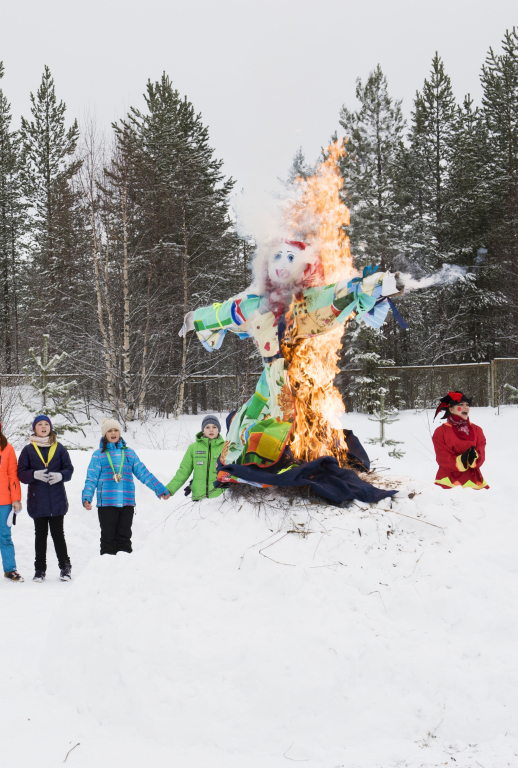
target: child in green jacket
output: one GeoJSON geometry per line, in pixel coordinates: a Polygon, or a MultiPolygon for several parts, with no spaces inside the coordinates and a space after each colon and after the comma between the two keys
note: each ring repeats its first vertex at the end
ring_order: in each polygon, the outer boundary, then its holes
{"type": "MultiPolygon", "coordinates": [[[[196,435],[196,441],[189,446],[176,474],[166,487],[170,494],[174,495],[193,473],[193,478],[190,486],[193,502],[204,498],[213,498],[219,496],[223,492],[223,488],[214,488],[213,484],[217,477],[216,463],[224,445],[224,441],[220,434],[221,426],[216,416],[206,416],[202,422],[202,431],[196,435]]],[[[186,495],[190,492],[186,488],[186,495]]]]}

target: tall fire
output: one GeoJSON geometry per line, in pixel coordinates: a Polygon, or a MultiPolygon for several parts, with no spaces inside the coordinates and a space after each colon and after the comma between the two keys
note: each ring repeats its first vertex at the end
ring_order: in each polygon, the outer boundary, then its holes
{"type": "MultiPolygon", "coordinates": [[[[288,377],[295,402],[296,416],[289,444],[296,458],[308,461],[327,455],[335,456],[342,467],[347,464],[347,447],[338,420],[339,415],[346,411],[340,392],[333,384],[339,369],[337,365],[343,332],[341,326],[325,334],[283,343],[283,354],[289,365],[288,377]]],[[[299,178],[295,181],[300,192],[297,200],[287,205],[284,218],[293,238],[301,237],[319,250],[324,272],[324,284],[330,284],[352,277],[352,262],[349,239],[344,230],[350,220],[349,210],[340,198],[343,183],[338,166],[339,159],[346,154],[343,143],[338,141],[327,148],[327,158],[320,165],[315,174],[307,179],[299,178]]],[[[288,317],[288,330],[292,312],[291,308],[288,317]]],[[[284,337],[289,340],[289,333],[284,337]]]]}

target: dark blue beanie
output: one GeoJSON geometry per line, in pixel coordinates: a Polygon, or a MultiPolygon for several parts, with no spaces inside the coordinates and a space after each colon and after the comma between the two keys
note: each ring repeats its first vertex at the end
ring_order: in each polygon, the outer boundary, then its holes
{"type": "Polygon", "coordinates": [[[50,426],[52,432],[52,424],[51,420],[47,415],[41,414],[34,419],[34,420],[32,424],[32,428],[33,432],[34,432],[36,424],[41,421],[47,421],[50,426]]]}

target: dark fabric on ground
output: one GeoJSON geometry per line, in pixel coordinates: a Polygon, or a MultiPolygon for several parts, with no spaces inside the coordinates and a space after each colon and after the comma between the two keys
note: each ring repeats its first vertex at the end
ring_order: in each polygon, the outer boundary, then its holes
{"type": "Polygon", "coordinates": [[[60,570],[70,563],[64,533],[64,515],[60,514],[52,517],[40,517],[34,518],[35,532],[35,570],[46,571],[47,538],[49,529],[52,537],[57,558],[60,570]]]}
{"type": "MultiPolygon", "coordinates": [[[[347,445],[349,462],[354,469],[341,468],[334,457],[324,457],[308,463],[295,460],[289,446],[286,447],[279,461],[270,467],[262,468],[252,465],[240,465],[236,464],[224,465],[218,460],[217,468],[246,481],[279,487],[297,487],[308,486],[318,495],[339,506],[355,499],[369,503],[373,503],[394,495],[397,491],[380,489],[359,478],[355,471],[365,471],[370,469],[370,460],[360,441],[351,430],[343,429],[347,445]],[[299,466],[277,474],[282,470],[295,463],[299,466]]],[[[215,487],[228,487],[228,484],[215,481],[215,487]]]]}
{"type": "Polygon", "coordinates": [[[100,554],[110,554],[114,555],[121,551],[131,553],[132,549],[131,539],[132,533],[132,524],[134,513],[134,507],[129,505],[124,507],[108,506],[99,507],[98,512],[99,522],[101,527],[100,550],[100,554]]]}
{"type": "MultiPolygon", "coordinates": [[[[360,479],[354,471],[340,467],[336,458],[332,457],[323,457],[308,463],[303,463],[299,466],[279,474],[251,465],[246,466],[234,464],[226,465],[223,469],[233,475],[247,481],[281,487],[295,487],[308,486],[318,495],[339,506],[354,499],[369,503],[377,502],[387,497],[394,495],[398,491],[379,489],[360,479]]],[[[223,484],[216,482],[216,486],[223,484]]],[[[273,470],[275,466],[268,469],[273,470]]]]}
{"type": "Polygon", "coordinates": [[[354,434],[352,430],[345,429],[343,430],[348,452],[348,457],[351,468],[360,471],[370,471],[370,461],[368,456],[359,439],[354,434]]]}

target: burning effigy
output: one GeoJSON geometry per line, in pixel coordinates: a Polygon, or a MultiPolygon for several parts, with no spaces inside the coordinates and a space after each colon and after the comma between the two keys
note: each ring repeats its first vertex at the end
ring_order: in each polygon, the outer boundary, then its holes
{"type": "Polygon", "coordinates": [[[300,192],[286,206],[284,217],[285,234],[261,245],[254,262],[254,282],[244,292],[224,302],[197,309],[186,315],[180,335],[194,329],[202,345],[209,351],[219,350],[228,330],[241,338],[252,338],[263,358],[264,368],[253,395],[233,414],[219,462],[218,485],[246,482],[260,487],[310,485],[316,493],[338,504],[356,498],[365,501],[377,501],[396,492],[376,488],[358,477],[352,465],[368,468],[368,459],[359,442],[350,432],[342,428],[339,417],[345,410],[342,398],[334,383],[343,330],[352,319],[379,328],[392,308],[399,322],[403,323],[390,298],[402,292],[395,275],[367,266],[359,276],[353,269],[349,241],[344,229],[349,222],[349,211],[339,196],[343,183],[338,168],[338,159],[344,151],[343,144],[337,142],[328,148],[326,157],[313,176],[296,182],[300,192]]]}

